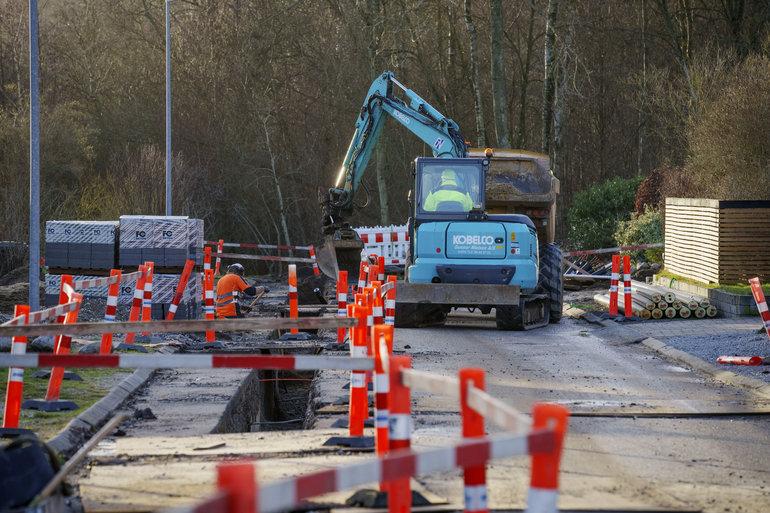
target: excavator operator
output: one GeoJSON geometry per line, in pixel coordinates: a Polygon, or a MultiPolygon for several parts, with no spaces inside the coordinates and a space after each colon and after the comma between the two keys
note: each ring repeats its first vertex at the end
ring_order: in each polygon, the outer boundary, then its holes
{"type": "Polygon", "coordinates": [[[248,285],[243,278],[245,270],[243,266],[239,263],[234,263],[227,267],[227,274],[218,281],[216,289],[216,313],[218,318],[239,318],[243,317],[243,310],[250,308],[245,306],[242,308],[239,302],[239,297],[241,293],[251,296],[256,296],[258,292],[257,287],[253,285],[248,285]]]}
{"type": "Polygon", "coordinates": [[[457,173],[451,169],[444,169],[441,174],[440,182],[437,188],[431,191],[424,202],[423,209],[429,212],[434,212],[442,210],[460,211],[461,210],[467,212],[473,209],[473,200],[465,189],[459,186],[457,173]]]}

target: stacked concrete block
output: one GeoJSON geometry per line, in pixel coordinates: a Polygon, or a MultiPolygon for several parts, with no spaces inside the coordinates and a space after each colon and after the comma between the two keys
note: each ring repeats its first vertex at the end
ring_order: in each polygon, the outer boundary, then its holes
{"type": "Polygon", "coordinates": [[[157,267],[183,267],[188,258],[194,259],[199,265],[203,244],[203,221],[191,219],[185,216],[120,216],[120,264],[124,266],[136,266],[147,261],[153,261],[157,267]]]}
{"type": "Polygon", "coordinates": [[[46,264],[50,267],[81,269],[110,269],[115,267],[116,260],[117,234],[118,223],[113,221],[46,221],[46,227],[45,252],[46,264]]]}

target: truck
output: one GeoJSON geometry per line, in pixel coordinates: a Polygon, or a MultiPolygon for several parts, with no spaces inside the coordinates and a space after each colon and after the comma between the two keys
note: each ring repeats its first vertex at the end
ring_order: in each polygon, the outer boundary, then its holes
{"type": "Polygon", "coordinates": [[[410,244],[403,280],[397,283],[396,325],[400,327],[419,327],[443,322],[450,310],[466,308],[488,314],[494,310],[497,328],[506,330],[537,328],[560,320],[562,311],[561,253],[554,241],[555,203],[560,184],[550,170],[547,156],[518,150],[469,148],[456,122],[446,117],[417,94],[400,83],[391,72],[384,72],[373,81],[357,118],[355,131],[334,185],[321,196],[323,241],[318,254],[319,265],[324,273],[336,280],[339,269],[358,270],[363,245],[348,221],[356,207],[354,199],[385,120],[390,118],[414,134],[430,148],[433,156],[415,158],[412,167],[413,186],[409,198],[410,216],[408,222],[410,244]]]}

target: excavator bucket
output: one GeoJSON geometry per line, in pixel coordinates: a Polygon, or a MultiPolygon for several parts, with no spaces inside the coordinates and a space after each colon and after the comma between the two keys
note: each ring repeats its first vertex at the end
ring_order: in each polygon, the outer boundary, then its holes
{"type": "Polygon", "coordinates": [[[359,239],[335,239],[333,235],[325,236],[322,244],[318,250],[316,256],[318,265],[321,271],[332,280],[337,280],[339,270],[344,270],[348,271],[349,279],[357,276],[363,244],[359,239]]]}

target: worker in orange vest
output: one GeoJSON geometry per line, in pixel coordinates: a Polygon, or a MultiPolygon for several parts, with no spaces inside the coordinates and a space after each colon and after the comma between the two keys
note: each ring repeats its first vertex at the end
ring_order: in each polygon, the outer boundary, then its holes
{"type": "Polygon", "coordinates": [[[244,310],[249,309],[246,306],[242,307],[239,302],[239,295],[244,294],[250,296],[256,296],[258,292],[266,291],[264,287],[259,287],[247,284],[243,278],[245,270],[243,266],[238,263],[233,263],[227,269],[227,274],[218,281],[216,289],[216,313],[218,318],[238,318],[243,317],[244,310]]]}

